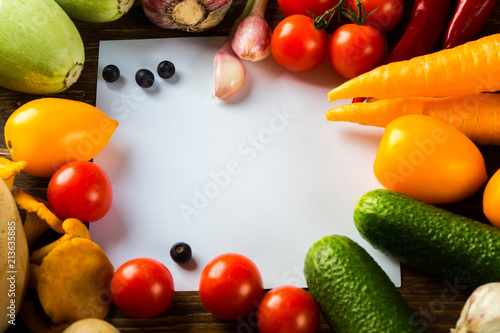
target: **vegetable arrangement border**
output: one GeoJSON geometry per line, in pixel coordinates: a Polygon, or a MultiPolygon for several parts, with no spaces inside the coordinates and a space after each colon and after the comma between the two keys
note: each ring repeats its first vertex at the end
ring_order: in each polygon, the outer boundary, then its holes
{"type": "MultiPolygon", "coordinates": [[[[0,89],[0,95],[4,102],[0,107],[3,112],[1,116],[4,125],[12,112],[25,102],[31,101],[48,93],[46,91],[38,94],[40,86],[53,87],[61,98],[84,101],[90,104],[95,104],[95,77],[97,65],[97,44],[99,39],[114,38],[129,38],[133,36],[159,37],[170,36],[190,36],[195,30],[187,29],[181,32],[167,31],[154,25],[148,20],[143,20],[141,24],[137,18],[142,7],[140,2],[136,2],[133,8],[133,1],[128,0],[123,2],[120,13],[105,11],[101,8],[96,9],[107,15],[98,16],[90,10],[96,10],[95,1],[81,2],[89,4],[86,10],[80,12],[92,17],[103,17],[99,23],[103,23],[107,25],[99,25],[100,31],[95,33],[96,22],[85,22],[85,17],[73,18],[73,23],[80,33],[85,49],[85,67],[83,71],[77,71],[68,76],[73,80],[68,84],[54,83],[52,77],[50,84],[36,82],[28,91],[0,89]],[[137,28],[137,33],[132,32],[137,28]],[[128,11],[132,12],[126,15],[128,11]]],[[[483,1],[481,7],[472,7],[472,1],[452,1],[452,4],[458,3],[457,9],[448,26],[444,25],[443,30],[447,28],[446,35],[441,45],[435,44],[431,49],[442,48],[454,48],[453,43],[462,44],[465,40],[459,40],[459,35],[469,40],[482,36],[485,32],[477,28],[487,24],[490,12],[497,6],[497,1],[483,1]],[[464,17],[473,12],[472,18],[478,23],[471,25],[465,32],[458,29],[466,26],[461,23],[464,17]]],[[[43,203],[34,198],[45,198],[48,179],[31,176],[21,170],[27,167],[18,163],[7,168],[14,173],[6,177],[6,184],[14,180],[13,174],[17,175],[14,187],[27,189],[34,196],[28,199],[27,210],[21,209],[21,217],[24,221],[28,217],[37,219],[46,211],[43,207],[43,203]]],[[[421,296],[412,296],[411,288],[419,288],[418,283],[420,277],[432,283],[428,288],[443,288],[442,279],[426,275],[403,265],[403,273],[406,277],[411,276],[410,284],[405,286],[408,280],[403,281],[402,293],[412,299],[410,305],[416,310],[420,306],[421,313],[427,321],[428,326],[438,330],[444,326],[450,326],[450,322],[441,321],[439,314],[432,311],[425,312],[432,299],[421,296]]],[[[63,225],[61,220],[53,219],[47,219],[45,223],[47,230],[52,230],[39,239],[34,237],[26,243],[32,246],[36,241],[43,251],[37,253],[38,258],[43,258],[47,251],[57,247],[59,243],[77,236],[83,239],[87,236],[79,229],[80,224],[73,220],[63,225]]],[[[182,304],[184,300],[190,300],[195,295],[190,293],[180,300],[175,297],[173,301],[178,310],[171,308],[163,315],[151,320],[152,326],[160,323],[171,326],[170,318],[166,318],[172,313],[196,313],[191,318],[198,320],[208,327],[214,326],[227,328],[231,330],[243,326],[253,328],[258,326],[252,322],[252,318],[246,318],[241,321],[222,324],[214,318],[206,322],[206,311],[199,310],[199,304],[191,305],[182,304]]],[[[226,35],[232,29],[236,30],[237,24],[243,20],[232,21],[236,12],[243,8],[243,2],[233,2],[229,1],[230,5],[225,7],[226,13],[232,15],[223,20],[224,15],[218,17],[218,23],[206,31],[194,32],[201,35],[209,35],[213,34],[226,35]]],[[[280,20],[284,19],[282,13],[277,13],[278,9],[276,1],[267,2],[256,0],[255,4],[260,3],[260,18],[265,17],[269,23],[258,23],[260,27],[268,27],[263,32],[253,39],[259,38],[265,34],[272,33],[271,29],[276,27],[280,20]],[[262,14],[266,5],[275,9],[270,13],[262,14]]],[[[473,215],[476,220],[488,221],[482,213],[474,209],[479,206],[480,197],[476,195],[466,200],[464,204],[458,202],[456,206],[446,206],[451,210],[456,210],[464,215],[473,215]]],[[[493,175],[500,163],[497,156],[497,147],[487,146],[478,146],[486,158],[486,165],[488,169],[488,175],[493,175]]],[[[134,319],[124,317],[113,305],[106,320],[118,326],[129,327],[134,326],[134,319]]],[[[17,72],[13,71],[13,67],[3,66],[7,73],[5,77],[19,80],[19,76],[30,71],[27,67],[17,72]]],[[[37,313],[32,301],[35,296],[28,291],[25,313],[30,314],[37,313]]],[[[253,56],[253,59],[263,59],[273,53],[264,45],[260,45],[259,50],[259,56],[253,56]]],[[[87,240],[74,242],[77,249],[91,248],[100,256],[100,251],[94,249],[87,240]]],[[[227,53],[234,53],[235,63],[242,63],[247,59],[241,59],[233,46],[228,44],[227,53]]],[[[238,91],[239,87],[230,86],[226,89],[226,93],[221,95],[223,99],[228,98],[238,91]]],[[[394,43],[399,36],[404,36],[399,25],[399,30],[393,33],[389,32],[386,36],[394,43]]],[[[239,72],[233,68],[229,72],[234,72],[240,79],[239,84],[243,85],[244,77],[244,68],[240,67],[239,72]]],[[[457,295],[453,300],[462,304],[471,291],[457,295]]],[[[335,21],[325,30],[330,33],[337,27],[335,21]]],[[[3,156],[10,156],[7,143],[2,151],[3,156]]],[[[372,94],[362,92],[357,92],[348,98],[372,94]]],[[[323,320],[319,328],[328,332],[328,326],[323,320]]],[[[245,18],[252,16],[248,6],[242,13],[246,13],[245,18]]],[[[52,59],[51,62],[46,64],[44,70],[52,68],[54,63],[52,59]]],[[[405,42],[408,48],[414,47],[416,43],[405,42]]],[[[458,319],[459,312],[455,303],[454,313],[458,319]]],[[[386,102],[374,102],[387,108],[386,102]]],[[[0,13],[1,24],[7,24],[0,13]]],[[[45,54],[46,48],[35,52],[45,54]]],[[[83,65],[83,59],[79,59],[77,64],[83,65]]],[[[57,251],[71,251],[62,247],[57,251]]],[[[18,197],[22,197],[25,193],[17,192],[18,197]]],[[[453,315],[448,315],[445,319],[449,321],[453,315]]],[[[409,7],[411,3],[405,2],[405,8],[409,7]]],[[[489,144],[488,136],[483,144],[489,144]]],[[[227,66],[228,62],[223,60],[224,66],[227,66]]],[[[278,5],[282,5],[283,1],[278,1],[278,5]]],[[[72,49],[77,50],[78,46],[73,46],[72,49]]],[[[4,73],[0,68],[0,77],[4,73]]],[[[247,49],[241,53],[249,53],[247,49]]],[[[412,102],[405,99],[404,103],[412,102]]],[[[445,2],[439,2],[443,7],[445,2]]],[[[412,16],[408,13],[405,18],[412,16]]],[[[9,332],[16,328],[11,327],[9,332]]],[[[63,74],[67,76],[66,69],[63,74]]],[[[61,0],[61,5],[66,1],[61,0]]],[[[370,103],[365,103],[368,108],[370,103]]],[[[14,59],[10,55],[8,59],[14,59]]],[[[416,0],[414,4],[420,3],[416,0]]],[[[0,79],[0,85],[7,86],[2,84],[0,79]]],[[[225,78],[220,80],[225,82],[225,78]]],[[[186,323],[181,325],[190,325],[186,323]]]]}

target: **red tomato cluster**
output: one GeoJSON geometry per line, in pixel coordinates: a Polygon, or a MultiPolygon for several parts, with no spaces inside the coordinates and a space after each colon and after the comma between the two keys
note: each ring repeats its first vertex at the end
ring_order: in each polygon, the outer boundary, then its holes
{"type": "Polygon", "coordinates": [[[257,325],[260,333],[311,333],[319,331],[320,312],[312,296],[303,289],[291,286],[284,286],[273,289],[264,295],[262,279],[257,266],[250,260],[243,255],[227,253],[214,258],[204,269],[200,279],[199,291],[202,302],[208,311],[219,318],[232,320],[245,317],[257,310],[257,325]]]}
{"type": "MultiPolygon", "coordinates": [[[[329,39],[324,29],[317,26],[311,13],[318,17],[338,4],[339,0],[309,0],[305,1],[287,0],[281,0],[277,2],[286,18],[277,25],[271,37],[271,51],[275,60],[283,67],[293,72],[305,72],[318,66],[328,56],[331,64],[337,73],[348,79],[352,78],[368,71],[382,64],[387,55],[385,33],[393,29],[399,23],[403,13],[403,0],[361,0],[366,13],[370,13],[365,22],[344,24],[337,28],[329,39]]],[[[357,0],[347,0],[346,7],[337,10],[351,10],[354,16],[358,14],[357,0]]]]}
{"type": "MultiPolygon", "coordinates": [[[[249,259],[243,255],[232,253],[226,253],[216,257],[206,265],[200,277],[199,286],[199,293],[202,303],[209,312],[220,319],[229,320],[243,319],[254,313],[257,319],[256,325],[261,333],[313,333],[318,331],[320,322],[320,312],[313,297],[304,289],[292,286],[284,286],[276,288],[264,294],[262,277],[256,265],[249,259]]],[[[169,271],[163,264],[156,260],[147,258],[138,258],[126,262],[117,269],[111,281],[111,292],[114,303],[126,315],[138,318],[147,318],[155,316],[166,310],[171,303],[175,294],[174,282],[169,271]]]]}

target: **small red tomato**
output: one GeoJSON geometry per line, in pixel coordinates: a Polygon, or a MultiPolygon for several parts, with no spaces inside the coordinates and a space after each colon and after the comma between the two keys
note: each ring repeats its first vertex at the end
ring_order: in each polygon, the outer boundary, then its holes
{"type": "Polygon", "coordinates": [[[108,176],[103,169],[91,162],[85,161],[74,161],[66,164],[59,168],[52,176],[49,182],[47,190],[47,196],[49,204],[55,215],[61,219],[72,218],[76,218],[85,222],[94,222],[105,216],[111,207],[113,196],[112,186],[108,176]]]}
{"type": "Polygon", "coordinates": [[[257,324],[260,333],[313,333],[319,331],[320,319],[320,312],[314,299],[306,290],[292,286],[283,286],[271,290],[263,297],[258,308],[257,315],[257,324]]]}
{"type": "Polygon", "coordinates": [[[237,254],[228,253],[220,255],[213,259],[204,269],[200,277],[199,290],[200,297],[203,304],[207,310],[220,319],[233,320],[239,318],[245,317],[257,308],[259,302],[263,296],[263,282],[259,271],[257,267],[251,260],[244,256],[237,254]]]}
{"type": "Polygon", "coordinates": [[[328,37],[325,31],[321,29],[316,29],[312,17],[297,14],[286,17],[278,24],[272,34],[270,46],[272,54],[277,63],[286,69],[293,72],[304,72],[312,69],[318,66],[326,56],[328,47],[328,37]]]}
{"type": "Polygon", "coordinates": [[[331,37],[329,47],[329,57],[332,65],[336,72],[347,79],[351,79],[359,75],[369,71],[382,64],[386,56],[387,52],[386,41],[382,34],[374,27],[354,24],[345,24],[335,30],[331,37]]]}
{"type": "MultiPolygon", "coordinates": [[[[403,11],[404,7],[403,0],[361,0],[367,14],[375,10],[377,10],[367,17],[365,24],[370,25],[378,29],[380,32],[385,33],[394,29],[401,19],[403,15],[403,11]]],[[[349,0],[345,3],[348,9],[352,7],[356,15],[358,11],[356,4],[356,0],[349,0]]]]}
{"type": "Polygon", "coordinates": [[[122,312],[129,316],[137,318],[148,318],[153,317],[163,312],[170,304],[174,296],[174,283],[170,272],[163,264],[156,260],[147,258],[137,258],[129,261],[120,266],[116,271],[111,282],[111,292],[114,303],[122,312]]]}
{"type": "Polygon", "coordinates": [[[294,0],[278,0],[278,5],[282,12],[285,16],[289,16],[295,14],[309,15],[308,11],[312,13],[316,16],[322,16],[326,11],[331,9],[337,5],[339,0],[300,0],[302,1],[294,0]]]}

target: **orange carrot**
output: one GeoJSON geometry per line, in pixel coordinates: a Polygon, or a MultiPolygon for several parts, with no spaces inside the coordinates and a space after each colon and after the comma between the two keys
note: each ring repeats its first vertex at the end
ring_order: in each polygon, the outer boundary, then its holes
{"type": "Polygon", "coordinates": [[[456,47],[421,56],[405,61],[394,62],[378,67],[371,71],[361,75],[346,82],[328,93],[329,101],[344,99],[348,99],[359,96],[367,96],[381,98],[416,97],[435,97],[471,95],[483,92],[492,92],[500,90],[500,34],[494,34],[456,47]]]}
{"type": "Polygon", "coordinates": [[[388,99],[377,100],[370,103],[354,103],[330,109],[326,113],[326,119],[330,121],[340,121],[356,123],[370,126],[385,127],[393,120],[401,116],[412,114],[418,114],[427,115],[447,123],[457,128],[478,145],[500,145],[500,94],[483,93],[477,95],[446,97],[441,98],[423,97],[388,99]]]}

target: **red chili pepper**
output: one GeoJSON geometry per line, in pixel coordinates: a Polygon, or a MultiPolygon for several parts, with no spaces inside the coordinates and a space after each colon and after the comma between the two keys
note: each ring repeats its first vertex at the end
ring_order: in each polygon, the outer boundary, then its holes
{"type": "Polygon", "coordinates": [[[402,37],[396,46],[389,54],[384,63],[388,63],[396,61],[407,60],[417,56],[424,55],[430,53],[438,41],[445,28],[449,11],[451,7],[451,0],[415,0],[408,24],[402,37]]]}
{"type": "Polygon", "coordinates": [[[451,48],[467,42],[474,39],[489,18],[495,7],[498,1],[496,0],[459,0],[457,7],[449,24],[445,33],[442,45],[442,49],[451,48]]]}

